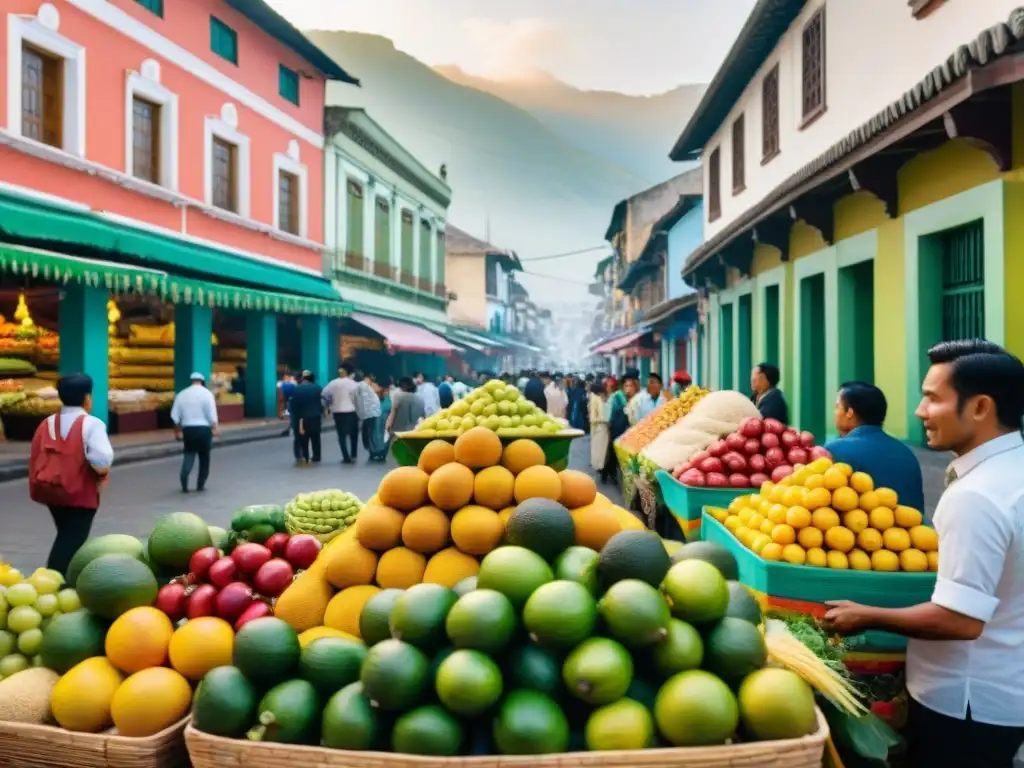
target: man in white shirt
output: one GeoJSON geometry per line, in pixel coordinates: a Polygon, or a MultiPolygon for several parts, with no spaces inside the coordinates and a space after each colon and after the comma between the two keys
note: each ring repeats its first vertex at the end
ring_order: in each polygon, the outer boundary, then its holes
{"type": "Polygon", "coordinates": [[[461,400],[470,392],[469,388],[460,378],[451,384],[453,395],[456,400],[461,400]]]}
{"type": "Polygon", "coordinates": [[[937,582],[930,602],[903,609],[877,608],[836,601],[826,617],[837,631],[850,633],[876,629],[907,635],[907,688],[911,698],[907,732],[911,765],[933,768],[1009,768],[1024,738],[1024,438],[1021,433],[1024,416],[1024,363],[996,345],[980,340],[943,342],[927,352],[931,365],[922,385],[923,398],[915,414],[923,421],[930,449],[953,451],[955,457],[947,472],[947,487],[933,517],[939,543],[937,582]]]}
{"type": "Polygon", "coordinates": [[[218,417],[215,396],[205,387],[205,376],[201,373],[195,372],[191,374],[191,385],[177,394],[172,405],[171,418],[174,425],[175,437],[183,443],[183,458],[179,477],[182,493],[189,493],[189,478],[197,457],[199,461],[197,491],[204,492],[210,469],[210,460],[213,438],[218,432],[218,417]]]}
{"type": "Polygon", "coordinates": [[[325,387],[322,395],[324,404],[329,407],[334,421],[344,464],[353,464],[357,457],[359,426],[356,401],[358,389],[358,384],[352,376],[354,369],[350,364],[344,363],[339,367],[338,376],[325,387]]]}
{"type": "Polygon", "coordinates": [[[545,384],[544,394],[546,401],[546,409],[549,416],[561,419],[565,419],[568,402],[567,396],[558,383],[561,374],[556,373],[554,378],[547,374],[541,374],[545,384]]]}
{"type": "Polygon", "coordinates": [[[426,379],[422,373],[416,373],[414,379],[417,385],[417,393],[420,394],[424,402],[426,416],[428,417],[436,413],[441,410],[440,395],[438,389],[433,383],[426,379]]]}

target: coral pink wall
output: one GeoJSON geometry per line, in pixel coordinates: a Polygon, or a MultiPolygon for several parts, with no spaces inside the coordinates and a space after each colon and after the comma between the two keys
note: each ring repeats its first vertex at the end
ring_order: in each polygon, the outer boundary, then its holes
{"type": "MultiPolygon", "coordinates": [[[[249,137],[251,156],[251,219],[273,226],[273,154],[286,152],[291,139],[297,140],[308,175],[308,239],[323,243],[323,151],[160,56],[64,0],[51,0],[61,15],[59,33],[86,47],[86,159],[120,171],[125,171],[125,100],[126,72],[139,70],[143,61],[150,58],[161,63],[161,84],[179,96],[179,193],[202,202],[204,195],[204,118],[219,116],[225,102],[237,106],[239,132],[249,137]]],[[[322,133],[325,81],[300,77],[300,107],[292,104],[278,95],[278,64],[311,74],[315,68],[272,38],[220,0],[166,0],[163,20],[131,0],[110,0],[126,12],[210,64],[318,134],[322,133]],[[239,67],[219,58],[209,50],[209,15],[214,14],[238,33],[239,67]]],[[[181,229],[181,214],[171,206],[96,178],[5,150],[0,153],[0,181],[38,189],[151,224],[181,229]]],[[[320,254],[207,216],[190,208],[185,223],[190,234],[308,267],[321,268],[320,254]]],[[[3,0],[5,14],[37,14],[41,0],[3,0]]],[[[0,83],[7,84],[6,26],[0,32],[0,83]]],[[[6,127],[13,116],[6,115],[6,103],[0,98],[0,110],[6,127]]]]}

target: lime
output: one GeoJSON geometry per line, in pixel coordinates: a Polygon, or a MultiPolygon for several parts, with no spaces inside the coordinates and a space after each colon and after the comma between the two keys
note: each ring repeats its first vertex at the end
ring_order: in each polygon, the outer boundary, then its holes
{"type": "Polygon", "coordinates": [[[505,666],[506,678],[512,687],[535,690],[550,696],[556,695],[561,688],[561,662],[553,653],[534,644],[530,643],[521,645],[511,652],[506,660],[505,666]]]}
{"type": "Polygon", "coordinates": [[[523,611],[523,623],[535,642],[548,646],[569,648],[573,647],[592,635],[596,623],[597,605],[590,591],[579,582],[562,580],[550,582],[537,588],[527,601],[523,611]]]}
{"type": "Polygon", "coordinates": [[[510,641],[517,626],[517,621],[513,605],[504,594],[491,589],[476,589],[459,598],[448,614],[445,627],[448,637],[456,647],[474,649],[493,654],[502,652],[510,641]]]}
{"type": "Polygon", "coordinates": [[[402,711],[418,704],[426,692],[429,685],[429,660],[418,648],[401,641],[393,639],[380,642],[368,650],[361,669],[360,679],[364,693],[378,708],[388,711],[402,711]]]}
{"type": "Polygon", "coordinates": [[[607,590],[599,605],[600,613],[611,634],[628,646],[636,648],[658,643],[666,637],[671,616],[665,599],[653,586],[636,579],[625,579],[614,584],[607,590]]]}
{"type": "Polygon", "coordinates": [[[469,576],[456,583],[453,588],[457,595],[461,597],[477,588],[477,576],[469,576]]]}
{"type": "Polygon", "coordinates": [[[510,693],[503,702],[494,721],[493,730],[494,740],[499,752],[506,755],[539,755],[565,752],[569,742],[569,725],[564,713],[552,699],[536,691],[518,690],[510,693]]]}
{"type": "Polygon", "coordinates": [[[654,737],[654,725],[652,715],[642,703],[626,698],[604,706],[594,711],[588,719],[585,728],[585,738],[587,749],[593,751],[616,750],[637,750],[649,747],[654,737]]]}
{"type": "Polygon", "coordinates": [[[561,580],[569,580],[581,583],[592,593],[596,595],[598,590],[597,567],[599,555],[596,551],[582,546],[573,546],[564,551],[553,563],[554,578],[561,580]]]}
{"type": "Polygon", "coordinates": [[[477,589],[493,589],[503,593],[517,609],[522,608],[532,593],[541,585],[552,581],[553,574],[549,565],[541,556],[525,548],[516,546],[502,546],[486,555],[481,563],[477,584],[477,589]]]}
{"type": "Polygon", "coordinates": [[[444,706],[459,715],[468,716],[478,715],[491,707],[500,699],[503,689],[502,675],[496,663],[489,657],[479,651],[471,650],[457,650],[441,663],[436,674],[435,685],[438,696],[444,706]]]}
{"type": "Polygon", "coordinates": [[[634,670],[632,658],[627,650],[619,643],[611,639],[594,637],[584,641],[569,654],[563,665],[563,681],[573,695],[589,704],[598,705],[610,703],[624,696],[632,681],[634,670]]]}
{"type": "Polygon", "coordinates": [[[393,752],[398,753],[440,757],[452,757],[458,755],[464,738],[463,728],[459,721],[442,707],[437,705],[426,705],[413,710],[398,718],[392,730],[391,739],[393,752]]]}
{"type": "Polygon", "coordinates": [[[652,650],[653,658],[657,668],[664,676],[670,676],[679,672],[700,668],[703,658],[703,641],[699,632],[691,625],[673,617],[668,624],[668,636],[652,650]]]}
{"type": "Polygon", "coordinates": [[[726,580],[715,566],[702,560],[688,558],[673,565],[665,576],[661,588],[667,599],[673,616],[693,624],[705,624],[715,622],[724,616],[729,605],[730,595],[726,580]]]}
{"type": "Polygon", "coordinates": [[[360,635],[368,647],[391,637],[389,624],[390,616],[395,604],[405,590],[390,588],[373,595],[363,606],[359,621],[360,635]]]}
{"type": "Polygon", "coordinates": [[[447,616],[457,599],[456,594],[450,589],[439,584],[421,583],[411,587],[398,597],[390,613],[389,621],[392,636],[429,651],[441,646],[445,639],[445,624],[447,616]]]}
{"type": "Polygon", "coordinates": [[[734,733],[739,721],[738,705],[731,691],[723,681],[711,673],[699,670],[691,670],[674,675],[662,687],[657,696],[654,712],[659,731],[672,745],[682,747],[724,744],[734,733]]]}
{"type": "Polygon", "coordinates": [[[719,622],[705,635],[703,666],[729,683],[737,684],[749,674],[763,667],[767,658],[767,650],[763,636],[758,628],[743,619],[728,617],[719,622]]]}

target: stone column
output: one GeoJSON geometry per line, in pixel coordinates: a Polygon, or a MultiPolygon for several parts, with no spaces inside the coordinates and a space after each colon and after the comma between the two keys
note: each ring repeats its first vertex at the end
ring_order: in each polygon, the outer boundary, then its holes
{"type": "Polygon", "coordinates": [[[323,386],[334,377],[328,369],[328,323],[327,318],[321,316],[309,315],[301,317],[301,363],[303,369],[312,371],[316,377],[316,381],[323,386]]]}
{"type": "Polygon", "coordinates": [[[76,373],[85,373],[93,379],[93,407],[92,414],[104,421],[108,421],[108,391],[109,385],[108,362],[108,327],[106,306],[109,298],[107,289],[70,282],[65,288],[59,306],[60,359],[59,370],[61,376],[76,373]]]}
{"type": "Polygon", "coordinates": [[[212,327],[213,313],[211,308],[194,304],[188,305],[175,305],[174,380],[175,391],[179,391],[190,385],[190,377],[193,372],[202,373],[209,381],[212,367],[212,327]]]}
{"type": "Polygon", "coordinates": [[[246,418],[273,418],[277,416],[277,392],[276,388],[277,350],[277,317],[271,313],[251,312],[246,316],[246,335],[247,349],[245,407],[246,418]]]}

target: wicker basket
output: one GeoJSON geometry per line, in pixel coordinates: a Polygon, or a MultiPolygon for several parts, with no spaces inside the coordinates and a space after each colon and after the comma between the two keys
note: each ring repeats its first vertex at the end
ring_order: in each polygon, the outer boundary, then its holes
{"type": "Polygon", "coordinates": [[[791,740],[742,744],[727,746],[679,748],[636,751],[574,753],[542,756],[502,756],[447,758],[432,758],[377,752],[351,752],[315,747],[257,743],[212,736],[195,730],[190,724],[184,732],[193,768],[359,768],[510,768],[524,766],[535,768],[566,768],[580,766],[595,768],[781,768],[820,768],[829,731],[823,713],[817,711],[818,729],[813,735],[791,740]]]}
{"type": "Polygon", "coordinates": [[[0,768],[189,768],[188,754],[182,736],[188,717],[151,737],[131,738],[120,736],[114,730],[98,734],[72,732],[53,726],[24,724],[0,721],[0,768]]]}

